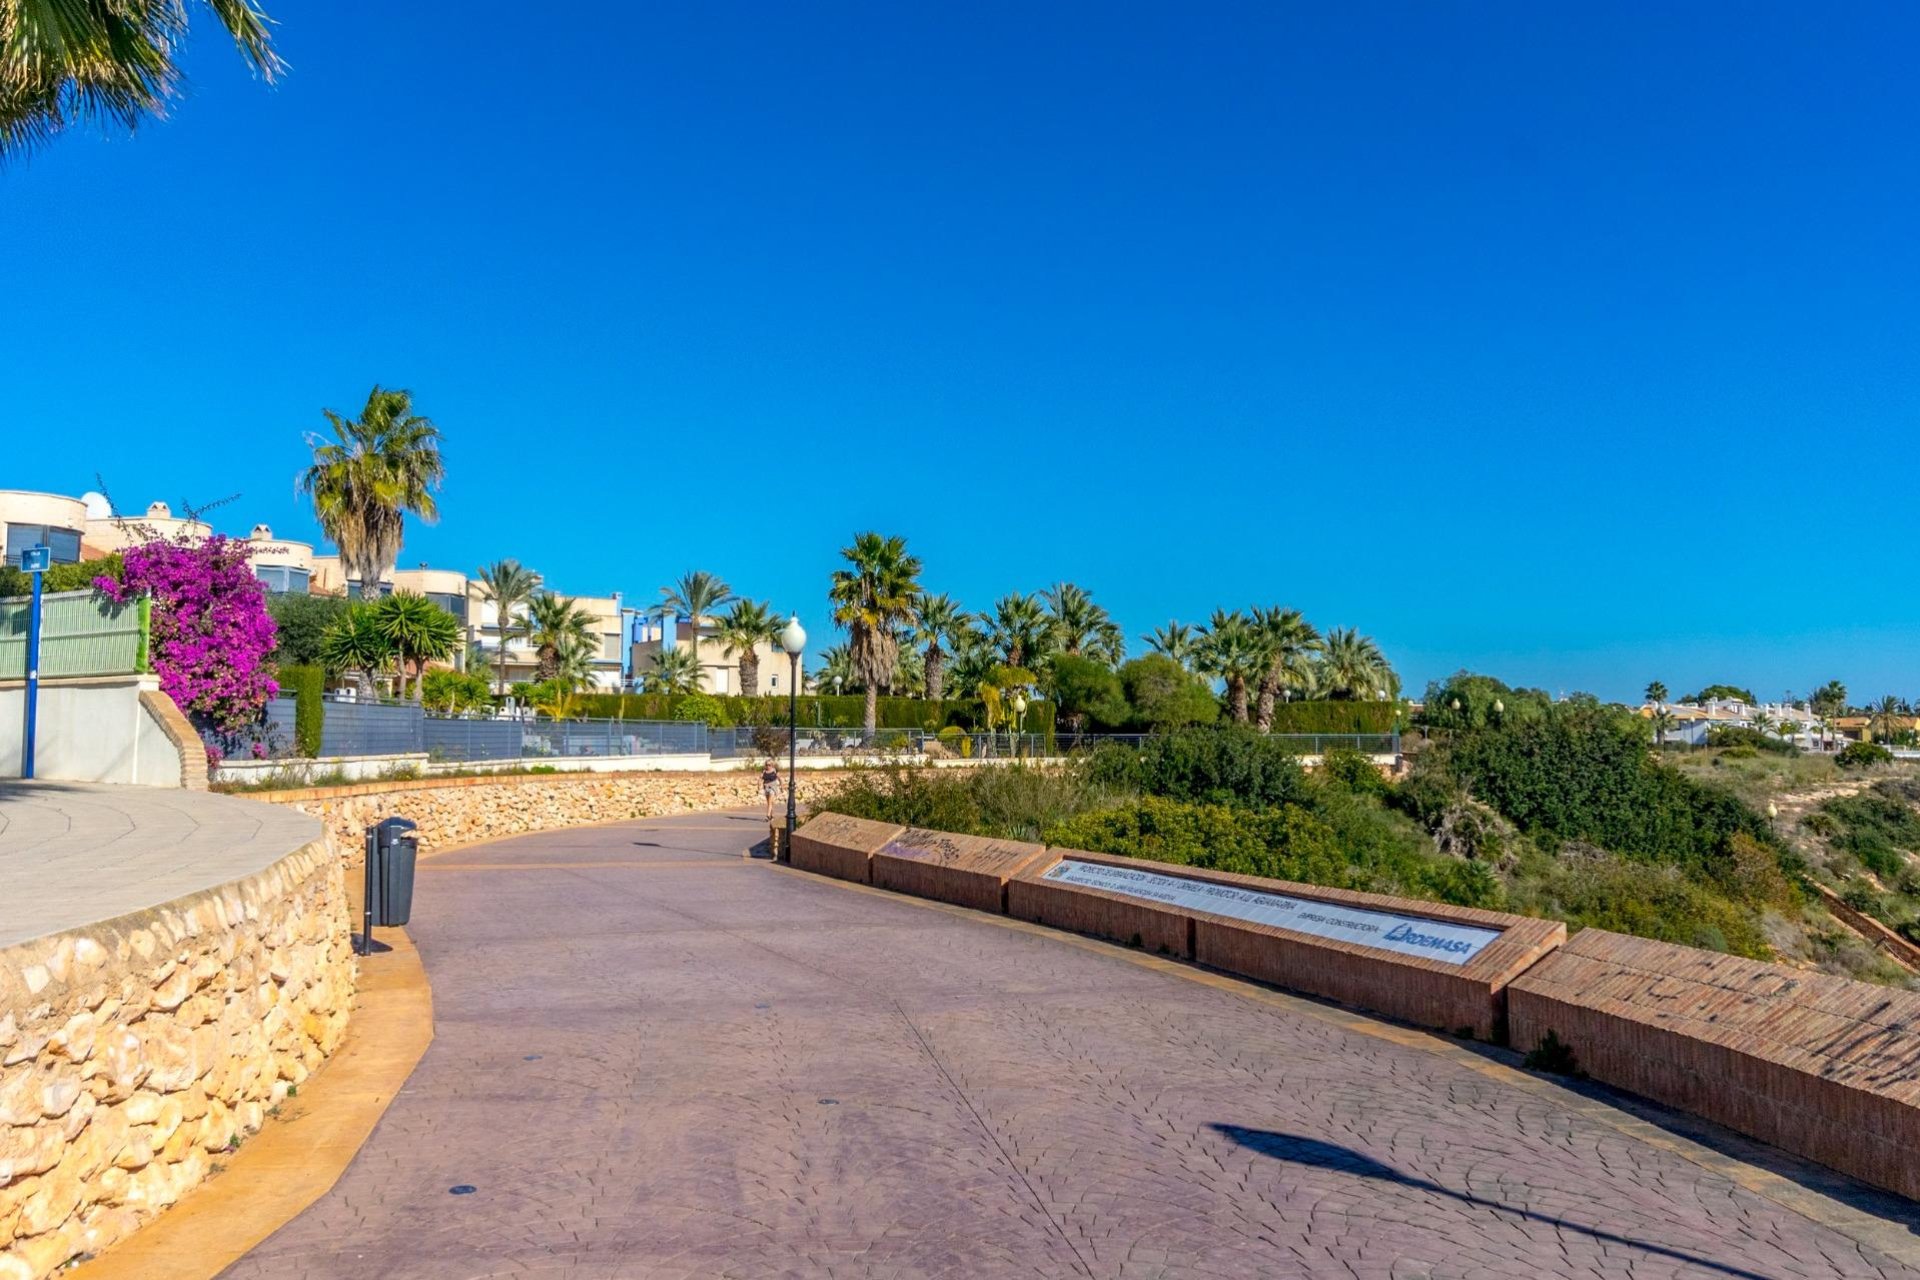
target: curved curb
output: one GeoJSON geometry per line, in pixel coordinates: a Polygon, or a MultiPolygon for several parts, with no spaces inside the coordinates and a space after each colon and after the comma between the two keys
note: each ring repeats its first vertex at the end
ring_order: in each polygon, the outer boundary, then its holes
{"type": "Polygon", "coordinates": [[[107,1253],[65,1274],[88,1280],[210,1280],[330,1191],[363,1145],[433,1040],[432,994],[412,939],[398,929],[385,933],[392,950],[361,960],[357,1000],[345,1042],[298,1095],[283,1102],[275,1117],[228,1160],[226,1169],[107,1253]]]}

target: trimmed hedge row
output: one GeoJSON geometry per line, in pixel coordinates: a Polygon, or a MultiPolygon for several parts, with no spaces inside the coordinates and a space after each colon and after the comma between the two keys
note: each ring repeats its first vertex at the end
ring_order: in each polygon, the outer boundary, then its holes
{"type": "Polygon", "coordinates": [[[321,750],[325,708],[323,696],[325,688],[325,670],[319,666],[289,664],[278,666],[276,678],[283,693],[290,694],[294,699],[295,720],[293,730],[296,753],[303,758],[316,758],[321,750]]]}
{"type": "Polygon", "coordinates": [[[1398,705],[1390,702],[1332,701],[1281,702],[1275,706],[1272,732],[1284,734],[1383,734],[1392,732],[1396,728],[1398,705]]]}
{"type": "MultiPolygon", "coordinates": [[[[880,697],[877,706],[877,728],[936,730],[952,726],[968,729],[983,728],[983,711],[978,701],[948,699],[937,702],[903,697],[880,697]]],[[[638,694],[586,694],[578,700],[585,717],[636,720],[673,720],[682,702],[692,695],[638,694]]],[[[864,697],[857,695],[809,695],[798,698],[796,714],[801,725],[835,728],[854,728],[864,723],[864,697]]],[[[788,699],[777,695],[749,696],[700,694],[723,705],[731,722],[737,725],[760,723],[784,725],[788,716],[788,699]]],[[[1050,703],[1035,701],[1029,705],[1024,721],[1027,733],[1051,734],[1054,727],[1054,709],[1050,703]]]]}

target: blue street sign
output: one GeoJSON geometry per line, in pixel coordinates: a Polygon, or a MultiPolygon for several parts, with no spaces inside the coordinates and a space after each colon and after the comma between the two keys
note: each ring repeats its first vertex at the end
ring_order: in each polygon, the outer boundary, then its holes
{"type": "Polygon", "coordinates": [[[37,545],[20,552],[20,568],[31,575],[46,572],[50,566],[50,547],[43,545],[37,545]]]}

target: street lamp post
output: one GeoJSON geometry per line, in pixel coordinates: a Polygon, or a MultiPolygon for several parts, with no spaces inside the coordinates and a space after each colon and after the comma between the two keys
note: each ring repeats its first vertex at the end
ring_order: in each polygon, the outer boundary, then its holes
{"type": "Polygon", "coordinates": [[[780,634],[779,640],[790,661],[789,706],[789,776],[787,793],[786,834],[781,851],[781,861],[791,863],[791,846],[797,823],[796,797],[797,759],[797,694],[800,658],[806,642],[806,634],[795,613],[780,634]]]}
{"type": "Polygon", "coordinates": [[[1024,715],[1028,705],[1026,697],[1023,693],[1016,693],[1011,705],[1015,715],[1015,736],[1010,754],[1017,759],[1020,753],[1021,741],[1024,736],[1024,715]]]}
{"type": "Polygon", "coordinates": [[[31,596],[27,650],[25,657],[25,717],[22,744],[22,779],[35,779],[37,720],[37,703],[43,612],[43,577],[50,565],[50,551],[48,546],[37,544],[20,553],[20,566],[31,577],[31,596]]]}

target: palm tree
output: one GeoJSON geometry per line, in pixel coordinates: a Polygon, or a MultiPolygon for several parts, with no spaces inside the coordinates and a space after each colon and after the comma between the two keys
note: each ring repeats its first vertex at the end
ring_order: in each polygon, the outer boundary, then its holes
{"type": "Polygon", "coordinates": [[[957,647],[959,632],[971,627],[971,617],[947,595],[921,592],[914,602],[913,640],[916,645],[922,646],[925,695],[928,700],[939,701],[945,694],[945,666],[949,645],[957,647]]]}
{"type": "Polygon", "coordinates": [[[1904,713],[1904,706],[1895,695],[1885,695],[1872,706],[1868,727],[1870,736],[1876,740],[1889,743],[1895,742],[1901,735],[1912,727],[1912,716],[1904,713]]]}
{"type": "Polygon", "coordinates": [[[1000,652],[1007,665],[1022,669],[1037,663],[1044,657],[1046,643],[1050,630],[1050,620],[1035,596],[1013,592],[996,601],[993,613],[985,619],[990,641],[1000,652]]]}
{"type": "Polygon", "coordinates": [[[1249,719],[1248,684],[1266,670],[1268,659],[1262,639],[1241,613],[1216,610],[1203,634],[1196,656],[1196,664],[1203,673],[1218,677],[1224,682],[1230,715],[1236,723],[1246,724],[1249,719]]]}
{"type": "Polygon", "coordinates": [[[1675,715],[1662,704],[1656,708],[1651,717],[1651,723],[1656,735],[1656,744],[1664,746],[1666,736],[1672,729],[1676,722],[1675,715]]]}
{"type": "Polygon", "coordinates": [[[1822,728],[1822,745],[1826,745],[1834,720],[1846,711],[1848,692],[1843,683],[1833,679],[1812,694],[1809,699],[1809,708],[1819,720],[1822,728]]]}
{"type": "Polygon", "coordinates": [[[373,675],[385,668],[394,655],[394,647],[381,628],[371,605],[355,602],[323,632],[320,647],[321,660],[328,671],[352,673],[361,698],[371,699],[374,695],[373,675]]]}
{"type": "Polygon", "coordinates": [[[416,672],[414,688],[416,694],[428,660],[446,660],[460,645],[460,626],[454,616],[417,593],[398,591],[378,601],[371,610],[376,624],[398,659],[398,694],[404,701],[408,696],[408,663],[412,663],[416,672]]]}
{"type": "Polygon", "coordinates": [[[852,568],[835,570],[829,594],[835,623],[848,629],[851,666],[865,687],[864,730],[870,740],[876,730],[878,689],[891,681],[898,653],[897,628],[913,622],[921,562],[906,551],[905,539],[868,532],[859,533],[852,544],[841,552],[852,568]]]}
{"type": "Polygon", "coordinates": [[[306,438],[313,451],[313,462],[297,479],[298,492],[311,497],[319,526],[338,548],[346,576],[358,579],[364,597],[376,596],[380,580],[393,567],[402,542],[404,516],[410,512],[431,523],[438,516],[433,494],[445,477],[438,429],[429,419],[413,413],[411,392],[374,387],[358,420],[346,419],[331,410],[322,410],[332,426],[333,440],[312,432],[306,438]]]}
{"type": "Polygon", "coordinates": [[[592,652],[598,644],[591,616],[577,601],[544,590],[532,598],[527,613],[527,635],[535,649],[537,680],[551,680],[558,670],[561,651],[567,649],[584,649],[592,652]]]}
{"type": "Polygon", "coordinates": [[[660,650],[652,655],[652,668],[642,674],[643,687],[650,693],[675,694],[691,693],[696,690],[699,671],[697,660],[689,649],[676,648],[671,650],[660,650]]]}
{"type": "Polygon", "coordinates": [[[1662,681],[1654,680],[1647,685],[1644,693],[1645,701],[1656,706],[1664,705],[1670,693],[1662,681]]]}
{"type": "Polygon", "coordinates": [[[846,645],[834,645],[825,650],[818,658],[811,678],[814,692],[819,693],[837,693],[854,688],[857,682],[853,669],[850,654],[846,645]]]}
{"type": "Polygon", "coordinates": [[[766,603],[743,599],[735,602],[731,611],[722,619],[717,634],[729,653],[738,655],[741,694],[755,697],[759,692],[758,656],[755,645],[775,642],[783,623],[770,613],[766,603]]]}
{"type": "Polygon", "coordinates": [[[1774,726],[1773,716],[1763,709],[1755,711],[1751,718],[1752,728],[1764,734],[1770,732],[1774,726]]]}
{"type": "Polygon", "coordinates": [[[689,571],[673,583],[661,588],[662,601],[650,611],[654,618],[669,622],[681,615],[687,616],[691,624],[691,649],[697,669],[702,621],[735,598],[732,588],[722,579],[705,571],[689,571]]]}
{"type": "Polygon", "coordinates": [[[1164,627],[1156,628],[1143,637],[1151,650],[1172,659],[1185,667],[1190,667],[1197,652],[1198,644],[1195,628],[1176,621],[1170,621],[1164,627]]]}
{"type": "Polygon", "coordinates": [[[516,559],[505,559],[478,570],[477,579],[483,599],[494,604],[498,615],[500,638],[497,658],[498,692],[506,691],[509,640],[526,634],[525,618],[519,614],[538,592],[540,581],[538,575],[523,567],[516,559]]]}
{"type": "MultiPolygon", "coordinates": [[[[164,116],[168,101],[177,97],[184,77],[176,59],[187,31],[189,7],[185,0],[70,0],[64,4],[10,0],[0,6],[0,157],[23,154],[75,124],[87,123],[131,131],[145,118],[164,116]]],[[[209,5],[248,63],[270,83],[284,67],[270,45],[266,16],[249,0],[210,0],[209,5]]]]}
{"type": "Polygon", "coordinates": [[[1322,644],[1321,677],[1328,697],[1336,699],[1368,700],[1384,694],[1390,695],[1397,690],[1399,680],[1374,641],[1353,628],[1335,629],[1328,632],[1322,644]]]}
{"type": "Polygon", "coordinates": [[[1263,639],[1267,662],[1258,679],[1258,694],[1255,721],[1261,732],[1271,731],[1277,697],[1283,687],[1297,687],[1302,684],[1313,654],[1318,651],[1321,641],[1317,630],[1303,618],[1302,611],[1275,606],[1271,608],[1254,608],[1250,619],[1252,627],[1263,639]]]}

